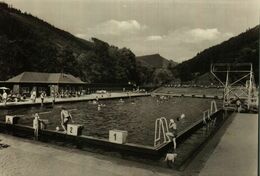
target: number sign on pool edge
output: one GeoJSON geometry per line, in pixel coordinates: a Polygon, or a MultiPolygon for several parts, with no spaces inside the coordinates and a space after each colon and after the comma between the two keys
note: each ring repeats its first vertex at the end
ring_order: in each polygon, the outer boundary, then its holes
{"type": "Polygon", "coordinates": [[[16,124],[18,121],[19,117],[15,116],[6,115],[5,122],[7,124],[16,124]]]}
{"type": "Polygon", "coordinates": [[[67,127],[67,134],[69,135],[78,136],[82,134],[82,132],[83,126],[78,124],[68,124],[67,127]]]}
{"type": "Polygon", "coordinates": [[[128,131],[118,130],[109,130],[109,141],[113,143],[123,144],[126,143],[128,133],[126,132],[128,131]]]}

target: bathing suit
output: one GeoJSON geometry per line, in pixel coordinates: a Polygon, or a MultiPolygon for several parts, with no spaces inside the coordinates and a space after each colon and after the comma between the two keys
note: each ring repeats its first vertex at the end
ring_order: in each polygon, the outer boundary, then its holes
{"type": "Polygon", "coordinates": [[[66,123],[70,120],[70,116],[64,118],[64,123],[66,123]]]}
{"type": "Polygon", "coordinates": [[[176,129],[172,131],[173,137],[174,138],[178,137],[177,136],[177,130],[176,129]]]}
{"type": "Polygon", "coordinates": [[[70,114],[69,113],[69,112],[64,110],[64,111],[61,112],[63,117],[64,117],[63,120],[63,124],[66,126],[67,125],[71,118],[70,114]]]}
{"type": "Polygon", "coordinates": [[[170,124],[170,126],[169,127],[172,134],[172,137],[175,138],[177,137],[177,127],[175,122],[174,124],[170,124]]]}

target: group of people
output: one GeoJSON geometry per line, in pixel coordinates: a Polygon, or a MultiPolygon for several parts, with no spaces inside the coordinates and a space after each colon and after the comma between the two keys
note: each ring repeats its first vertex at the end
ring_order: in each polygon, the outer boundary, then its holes
{"type": "MultiPolygon", "coordinates": [[[[176,148],[177,146],[176,142],[177,134],[177,123],[173,120],[175,119],[170,119],[170,122],[168,127],[170,132],[166,133],[167,137],[171,140],[173,145],[169,151],[166,155],[165,160],[167,163],[168,167],[171,167],[175,160],[178,155],[176,152],[176,148]]],[[[61,111],[60,116],[61,127],[62,127],[64,132],[67,133],[67,127],[68,123],[74,123],[73,118],[69,110],[64,107],[61,107],[61,111]]],[[[39,126],[40,123],[43,123],[40,118],[38,114],[35,114],[35,120],[34,122],[36,126],[39,126]]],[[[175,120],[180,121],[182,120],[186,117],[184,116],[186,115],[182,114],[175,120]]],[[[38,128],[36,128],[34,132],[38,134],[38,128]]],[[[56,130],[59,131],[59,127],[57,127],[56,130]]]]}
{"type": "MultiPolygon", "coordinates": [[[[71,113],[64,107],[61,107],[61,111],[60,116],[61,127],[62,127],[64,132],[67,133],[67,127],[68,123],[74,123],[71,113]]],[[[38,131],[40,127],[41,123],[42,124],[45,126],[48,124],[45,124],[44,120],[40,119],[39,114],[37,113],[33,115],[35,116],[34,117],[33,126],[35,130],[34,132],[36,137],[37,135],[38,137],[38,131]]],[[[56,130],[59,131],[59,127],[57,127],[56,130]]]]}
{"type": "Polygon", "coordinates": [[[12,91],[12,89],[9,93],[5,90],[3,90],[3,94],[0,94],[0,98],[1,102],[5,104],[6,106],[7,102],[18,102],[25,98],[20,95],[22,94],[17,93],[19,94],[14,94],[12,91]]]}
{"type": "MultiPolygon", "coordinates": [[[[23,97],[22,95],[18,93],[14,94],[11,89],[9,93],[7,92],[9,91],[3,90],[3,94],[0,94],[0,99],[6,106],[6,104],[8,101],[13,102],[18,102],[26,99],[26,95],[24,93],[23,97]]],[[[36,102],[37,94],[35,90],[32,90],[30,94],[30,100],[35,103],[36,102]]],[[[42,104],[43,104],[45,96],[46,96],[46,93],[45,92],[41,92],[40,96],[42,104]]]]}
{"type": "MultiPolygon", "coordinates": [[[[37,98],[37,94],[35,90],[34,89],[31,93],[31,94],[30,98],[33,103],[35,103],[37,98]]],[[[41,104],[43,107],[44,100],[46,96],[46,92],[44,91],[40,93],[41,104]]]]}
{"type": "Polygon", "coordinates": [[[85,91],[76,91],[62,90],[63,91],[55,92],[55,95],[51,95],[54,96],[57,98],[64,98],[75,97],[79,97],[84,95],[85,93],[85,91]]]}

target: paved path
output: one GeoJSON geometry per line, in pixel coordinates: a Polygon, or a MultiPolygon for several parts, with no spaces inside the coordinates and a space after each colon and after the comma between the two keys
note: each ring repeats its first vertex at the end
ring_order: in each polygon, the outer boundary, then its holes
{"type": "Polygon", "coordinates": [[[7,144],[11,146],[0,150],[0,176],[156,176],[179,175],[177,172],[169,169],[157,167],[125,160],[113,157],[87,152],[81,151],[74,149],[56,146],[49,144],[42,143],[0,134],[0,144],[7,144]]]}
{"type": "Polygon", "coordinates": [[[233,121],[227,129],[216,148],[206,163],[199,175],[202,176],[257,176],[257,167],[258,145],[258,114],[236,114],[233,121]]]}

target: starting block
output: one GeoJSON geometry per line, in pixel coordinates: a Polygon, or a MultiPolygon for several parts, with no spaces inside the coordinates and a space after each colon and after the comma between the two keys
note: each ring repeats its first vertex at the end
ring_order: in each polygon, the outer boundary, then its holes
{"type": "Polygon", "coordinates": [[[80,136],[82,134],[83,126],[84,125],[74,124],[68,124],[67,127],[67,134],[69,135],[76,136],[80,136]]]}
{"type": "Polygon", "coordinates": [[[16,116],[6,115],[5,122],[7,124],[17,124],[19,119],[20,118],[16,116]]]}
{"type": "Polygon", "coordinates": [[[113,143],[122,144],[126,143],[127,139],[128,132],[127,131],[119,130],[109,130],[109,141],[113,143]]]}

